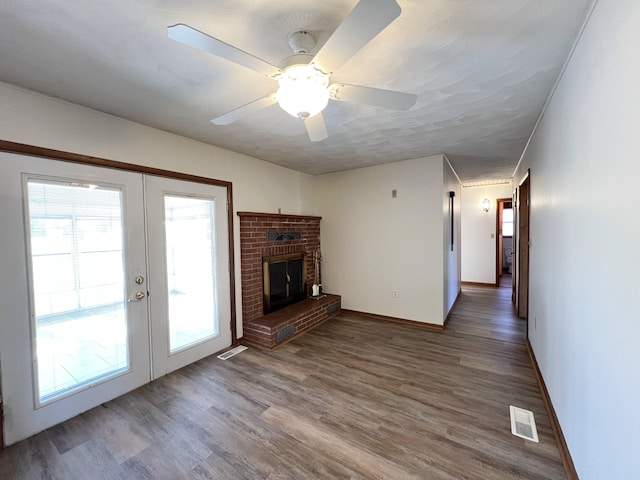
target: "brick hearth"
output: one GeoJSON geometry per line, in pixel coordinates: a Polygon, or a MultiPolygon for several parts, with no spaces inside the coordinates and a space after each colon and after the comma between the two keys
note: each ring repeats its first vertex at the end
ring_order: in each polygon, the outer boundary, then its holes
{"type": "Polygon", "coordinates": [[[330,295],[320,300],[308,299],[267,315],[263,314],[263,289],[262,257],[305,252],[307,296],[310,295],[311,286],[314,282],[315,270],[312,252],[320,250],[320,223],[321,217],[244,212],[238,212],[240,225],[243,332],[243,342],[261,348],[272,349],[318,325],[340,311],[340,296],[330,295]],[[268,241],[269,232],[300,232],[299,238],[274,241],[268,241]]]}

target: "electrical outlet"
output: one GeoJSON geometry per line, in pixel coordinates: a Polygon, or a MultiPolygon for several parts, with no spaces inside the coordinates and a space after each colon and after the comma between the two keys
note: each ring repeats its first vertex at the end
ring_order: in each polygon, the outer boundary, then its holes
{"type": "Polygon", "coordinates": [[[398,298],[398,292],[397,290],[393,290],[392,293],[393,298],[398,298]]]}

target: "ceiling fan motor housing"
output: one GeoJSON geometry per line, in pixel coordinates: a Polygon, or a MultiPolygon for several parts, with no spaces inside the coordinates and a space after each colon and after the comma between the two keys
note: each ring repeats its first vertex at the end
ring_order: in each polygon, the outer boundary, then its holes
{"type": "Polygon", "coordinates": [[[290,33],[287,37],[287,42],[294,54],[298,54],[302,53],[309,54],[316,44],[316,39],[314,35],[310,32],[305,30],[298,30],[290,33]]]}

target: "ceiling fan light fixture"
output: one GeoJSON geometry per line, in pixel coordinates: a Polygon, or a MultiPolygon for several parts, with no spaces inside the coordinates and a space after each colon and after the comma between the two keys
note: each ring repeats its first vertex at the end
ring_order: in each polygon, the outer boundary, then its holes
{"type": "Polygon", "coordinates": [[[299,118],[309,118],[319,113],[327,106],[329,98],[329,88],[328,90],[329,79],[328,75],[310,65],[292,65],[285,68],[283,72],[278,78],[279,88],[276,94],[276,98],[281,108],[292,116],[299,118]]]}

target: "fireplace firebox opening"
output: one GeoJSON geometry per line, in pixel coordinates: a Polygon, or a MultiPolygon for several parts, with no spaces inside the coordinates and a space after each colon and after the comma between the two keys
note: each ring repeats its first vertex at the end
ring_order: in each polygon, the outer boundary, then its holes
{"type": "Polygon", "coordinates": [[[263,306],[264,314],[270,313],[302,300],[306,299],[307,296],[305,252],[298,252],[297,253],[269,256],[262,258],[263,268],[263,306]]]}

